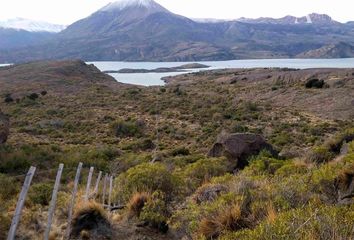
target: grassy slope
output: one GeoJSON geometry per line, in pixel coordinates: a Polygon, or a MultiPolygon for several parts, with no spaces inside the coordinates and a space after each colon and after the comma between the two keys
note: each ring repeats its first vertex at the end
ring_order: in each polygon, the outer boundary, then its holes
{"type": "MultiPolygon", "coordinates": [[[[0,95],[11,94],[16,101],[8,104],[0,102],[1,110],[11,116],[11,135],[7,144],[0,148],[0,162],[1,182],[9,181],[6,177],[25,173],[29,165],[36,165],[42,170],[54,170],[40,175],[34,179],[36,187],[28,202],[24,220],[28,225],[22,224],[21,233],[29,235],[39,225],[33,222],[33,218],[45,219],[45,208],[41,210],[41,205],[46,205],[50,186],[43,183],[54,179],[55,170],[60,161],[66,166],[58,213],[58,227],[63,224],[70,186],[77,163],[82,160],[86,166],[91,165],[118,175],[116,192],[119,199],[124,201],[131,196],[133,189],[154,191],[160,190],[159,198],[165,200],[168,210],[160,214],[176,228],[177,238],[183,235],[197,236],[201,231],[198,221],[218,213],[217,209],[241,203],[244,193],[229,187],[241,181],[250,181],[255,187],[251,190],[253,214],[257,219],[257,226],[251,226],[255,232],[239,233],[246,238],[262,230],[263,226],[274,235],[279,234],[277,223],[286,224],[288,213],[301,223],[317,208],[334,211],[337,216],[342,209],[322,199],[316,189],[321,185],[311,184],[305,187],[299,181],[305,181],[327,168],[332,168],[332,163],[316,166],[303,160],[313,146],[321,144],[335,134],[352,126],[353,70],[322,70],[292,71],[275,69],[233,70],[208,72],[177,77],[166,87],[142,88],[114,83],[111,78],[102,75],[78,62],[49,62],[18,66],[14,69],[0,71],[0,81],[5,87],[0,89],[0,95]],[[224,159],[206,159],[205,155],[221,131],[262,133],[280,151],[298,157],[297,162],[290,159],[286,161],[257,159],[254,165],[235,176],[226,175],[224,159]],[[189,202],[188,197],[204,182],[218,183],[228,186],[227,192],[211,203],[200,206],[189,202]],[[154,167],[145,164],[153,158],[153,145],[156,135],[156,113],[158,113],[161,157],[161,162],[154,167]],[[305,89],[303,85],[307,78],[315,77],[324,78],[331,88],[325,89],[305,89]],[[301,199],[289,199],[282,195],[290,186],[302,188],[293,190],[301,199]],[[44,90],[48,93],[34,101],[24,97],[34,92],[38,93],[44,90]],[[265,161],[281,161],[271,171],[260,164],[265,161]],[[267,228],[269,212],[274,210],[275,220],[267,228]],[[307,209],[304,216],[295,213],[304,205],[307,209]],[[186,215],[179,206],[187,206],[188,211],[186,215]],[[150,182],[142,181],[140,176],[145,176],[150,182]],[[308,198],[302,199],[305,190],[308,198]],[[215,179],[210,178],[225,175],[215,179]],[[160,182],[166,183],[163,187],[160,182]]],[[[1,192],[1,215],[5,223],[9,220],[8,212],[12,209],[22,178],[17,178],[15,184],[1,192]]],[[[349,155],[347,160],[338,164],[328,177],[332,180],[354,160],[349,155]]],[[[228,227],[220,231],[228,237],[233,234],[228,227]]],[[[148,212],[144,215],[149,219],[162,218],[148,212]]],[[[297,231],[298,236],[308,236],[302,231],[297,231]]],[[[6,231],[6,224],[1,225],[1,231],[6,231]]],[[[351,209],[347,214],[353,214],[351,209]]]]}

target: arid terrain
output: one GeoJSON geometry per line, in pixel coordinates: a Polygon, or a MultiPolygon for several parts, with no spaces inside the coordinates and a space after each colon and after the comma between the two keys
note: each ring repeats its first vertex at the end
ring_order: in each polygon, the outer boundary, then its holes
{"type": "Polygon", "coordinates": [[[71,239],[198,239],[354,239],[354,187],[354,69],[234,69],[205,71],[166,78],[164,87],[141,87],[119,83],[93,66],[78,60],[36,62],[0,68],[0,191],[0,239],[5,239],[9,228],[18,196],[25,174],[31,165],[38,168],[28,195],[16,239],[43,239],[50,198],[58,165],[64,163],[64,172],[50,239],[61,239],[67,227],[67,212],[76,169],[79,162],[84,164],[83,176],[80,180],[78,203],[75,208],[71,239]],[[83,197],[89,166],[114,175],[113,203],[120,205],[121,209],[109,212],[93,201],[89,204],[83,203],[83,197]],[[89,228],[81,221],[85,216],[91,224],[89,228]]]}

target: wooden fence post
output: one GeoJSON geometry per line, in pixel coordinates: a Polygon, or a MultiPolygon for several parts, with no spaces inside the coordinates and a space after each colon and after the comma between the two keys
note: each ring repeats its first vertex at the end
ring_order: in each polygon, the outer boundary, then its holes
{"type": "Polygon", "coordinates": [[[53,191],[50,206],[48,213],[48,219],[44,237],[45,240],[48,240],[51,228],[53,217],[55,210],[57,197],[58,189],[59,191],[60,182],[63,170],[64,164],[60,164],[59,167],[56,178],[56,180],[53,191]]]}
{"type": "Polygon", "coordinates": [[[36,168],[32,166],[29,170],[27,174],[20,194],[19,199],[17,203],[16,208],[12,221],[9,231],[7,240],[14,240],[16,235],[16,231],[21,215],[22,211],[25,201],[29,188],[36,170],[36,168]]]}
{"type": "Polygon", "coordinates": [[[84,198],[84,201],[87,202],[89,198],[89,194],[91,185],[92,177],[94,169],[94,167],[91,167],[89,171],[88,179],[87,181],[86,190],[84,198]]]}
{"type": "Polygon", "coordinates": [[[100,171],[97,178],[94,191],[94,195],[95,197],[98,193],[99,183],[101,179],[102,173],[102,171],[100,171]]]}
{"type": "Polygon", "coordinates": [[[103,182],[103,186],[102,199],[102,203],[104,207],[105,204],[106,191],[107,185],[108,175],[106,172],[103,182]]]}
{"type": "Polygon", "coordinates": [[[71,202],[70,204],[68,216],[68,223],[66,231],[66,239],[69,239],[70,236],[71,226],[73,211],[74,206],[77,192],[78,188],[78,184],[82,167],[83,163],[80,162],[78,166],[75,178],[74,187],[72,194],[71,202]]]}
{"type": "Polygon", "coordinates": [[[111,206],[111,200],[113,185],[113,176],[111,176],[110,179],[109,193],[108,200],[108,205],[110,209],[111,206]]]}

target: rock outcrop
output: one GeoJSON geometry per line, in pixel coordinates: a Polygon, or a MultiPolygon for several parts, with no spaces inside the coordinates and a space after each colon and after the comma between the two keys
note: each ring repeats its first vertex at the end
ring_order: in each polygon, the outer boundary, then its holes
{"type": "Polygon", "coordinates": [[[9,134],[9,118],[4,114],[0,111],[0,144],[2,144],[6,142],[8,138],[9,134]]]}
{"type": "Polygon", "coordinates": [[[233,169],[242,169],[248,165],[248,160],[250,156],[260,154],[258,153],[264,149],[267,150],[274,155],[278,154],[276,152],[270,144],[268,144],[262,136],[254,134],[242,133],[233,134],[222,136],[220,136],[218,140],[211,149],[208,154],[209,157],[219,157],[224,156],[228,158],[232,164],[233,169]]]}

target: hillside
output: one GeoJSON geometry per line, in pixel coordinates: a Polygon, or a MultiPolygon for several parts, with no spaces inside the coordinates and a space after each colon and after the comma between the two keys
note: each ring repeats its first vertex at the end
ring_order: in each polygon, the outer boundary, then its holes
{"type": "MultiPolygon", "coordinates": [[[[294,58],[302,54],[308,57],[316,57],[307,52],[343,42],[349,45],[353,45],[354,28],[351,23],[343,24],[334,20],[328,15],[315,13],[302,17],[287,16],[279,19],[268,18],[250,19],[243,18],[229,21],[195,21],[186,17],[174,14],[152,0],[144,2],[122,0],[110,4],[87,17],[72,24],[49,40],[35,44],[30,47],[19,48],[14,51],[0,51],[0,62],[21,62],[48,59],[72,59],[78,58],[88,61],[188,61],[271,58],[294,58]]],[[[327,58],[352,56],[324,52],[320,55],[327,58]]]]}
{"type": "Polygon", "coordinates": [[[318,49],[311,50],[307,52],[301,53],[303,54],[298,55],[298,57],[303,58],[353,58],[354,56],[354,46],[347,44],[342,42],[342,43],[327,45],[322,47],[318,49]]]}
{"type": "MultiPolygon", "coordinates": [[[[55,35],[54,33],[46,32],[30,32],[25,30],[21,30],[9,28],[2,28],[0,25],[0,51],[1,51],[5,52],[2,54],[7,54],[14,49],[22,48],[43,43],[50,39],[55,35]]],[[[1,62],[7,62],[6,60],[2,59],[1,62]]]]}
{"type": "MultiPolygon", "coordinates": [[[[0,145],[0,230],[0,239],[6,236],[23,176],[31,165],[37,166],[38,173],[33,180],[18,231],[19,236],[29,239],[42,239],[53,182],[59,162],[65,165],[52,234],[53,239],[62,237],[67,227],[67,212],[77,164],[81,161],[85,166],[80,184],[71,239],[224,239],[350,239],[354,236],[351,230],[354,211],[353,206],[352,178],[354,163],[353,99],[354,69],[242,69],[216,70],[187,74],[165,79],[169,83],[163,87],[140,87],[118,83],[95,68],[80,61],[45,61],[0,68],[0,90],[0,109],[10,119],[10,131],[6,143],[0,145]],[[107,216],[98,203],[85,204],[82,198],[90,165],[95,167],[95,179],[99,170],[115,175],[113,202],[123,207],[107,216]],[[94,226],[87,229],[80,219],[94,226]],[[234,140],[242,141],[246,147],[234,140]],[[265,146],[262,152],[258,146],[265,146]]],[[[6,118],[0,112],[0,127],[8,126],[6,118]]],[[[100,189],[97,200],[102,198],[100,189]]]]}

